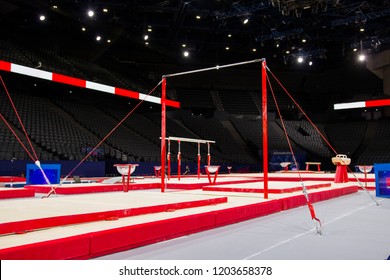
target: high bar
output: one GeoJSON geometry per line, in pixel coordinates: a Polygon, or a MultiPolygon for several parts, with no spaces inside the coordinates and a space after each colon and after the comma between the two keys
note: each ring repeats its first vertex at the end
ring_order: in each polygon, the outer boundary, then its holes
{"type": "MultiPolygon", "coordinates": [[[[168,137],[164,139],[169,140],[176,141],[187,142],[200,143],[204,144],[209,143],[214,143],[216,142],[212,140],[196,139],[189,138],[177,137],[168,137]]],[[[160,138],[161,140],[161,137],[160,138]]]]}
{"type": "Polygon", "coordinates": [[[212,67],[194,70],[183,72],[176,73],[164,75],[163,74],[162,78],[166,78],[171,77],[183,75],[195,73],[208,71],[213,70],[218,70],[224,68],[232,67],[242,65],[253,63],[261,62],[265,61],[265,58],[259,58],[261,59],[250,60],[252,61],[247,61],[236,63],[218,66],[219,65],[212,67]]]}

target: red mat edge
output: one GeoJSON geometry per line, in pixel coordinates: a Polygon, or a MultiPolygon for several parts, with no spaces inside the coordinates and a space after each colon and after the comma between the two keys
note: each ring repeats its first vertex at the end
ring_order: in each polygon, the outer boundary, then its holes
{"type": "MultiPolygon", "coordinates": [[[[264,189],[243,188],[232,188],[226,187],[210,186],[207,186],[203,187],[204,192],[205,191],[209,191],[230,192],[234,192],[253,193],[264,193],[264,189]]],[[[290,193],[299,191],[303,190],[302,189],[303,188],[301,186],[289,188],[281,189],[269,189],[268,192],[273,194],[290,193]]],[[[332,183],[324,183],[322,184],[314,184],[306,187],[308,190],[313,189],[317,189],[321,188],[330,187],[332,183]]]]}
{"type": "Polygon", "coordinates": [[[140,215],[171,211],[182,209],[190,208],[223,203],[227,203],[228,197],[220,197],[218,198],[203,199],[199,200],[179,202],[166,204],[157,205],[134,208],[97,212],[82,214],[76,214],[43,218],[12,222],[8,222],[0,224],[0,234],[24,233],[40,229],[61,226],[90,222],[121,218],[140,215]]]}
{"type": "Polygon", "coordinates": [[[5,188],[7,189],[2,189],[0,192],[0,199],[20,198],[30,197],[34,197],[35,195],[35,190],[31,189],[21,188],[5,188]]]}

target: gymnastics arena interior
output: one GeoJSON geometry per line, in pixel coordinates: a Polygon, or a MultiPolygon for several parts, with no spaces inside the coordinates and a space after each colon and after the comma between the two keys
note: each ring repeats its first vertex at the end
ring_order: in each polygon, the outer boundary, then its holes
{"type": "MultiPolygon", "coordinates": [[[[322,253],[325,259],[385,259],[389,257],[389,195],[382,197],[378,194],[378,180],[375,168],[390,162],[390,112],[385,101],[377,106],[335,110],[334,104],[355,104],[365,100],[388,100],[388,75],[380,75],[365,65],[348,62],[322,70],[280,69],[272,55],[268,58],[257,54],[216,66],[205,63],[198,64],[147,63],[141,66],[131,63],[125,66],[110,56],[95,60],[67,55],[46,46],[30,44],[7,35],[5,40],[0,40],[0,112],[2,120],[0,124],[0,260],[77,260],[105,258],[131,258],[133,252],[169,241],[180,243],[180,237],[194,237],[239,225],[300,210],[303,222],[290,218],[289,226],[294,228],[293,236],[300,232],[323,239],[323,247],[344,244],[343,250],[352,254],[322,253]],[[351,221],[350,213],[361,211],[355,217],[354,234],[363,238],[346,242],[339,239],[332,245],[324,241],[338,233],[324,218],[330,210],[322,204],[355,197],[360,200],[346,210],[340,205],[333,207],[340,212],[331,219],[351,221]],[[357,245],[372,241],[376,244],[365,254],[353,253],[357,245]],[[380,230],[371,233],[367,228],[380,230]]],[[[276,226],[267,234],[258,236],[265,247],[250,251],[250,244],[246,244],[245,255],[233,253],[226,258],[258,258],[261,252],[275,252],[264,256],[277,259],[305,258],[271,251],[284,242],[268,239],[272,231],[283,232],[285,228],[276,226]]],[[[195,254],[193,258],[224,258],[223,254],[195,254]]],[[[307,254],[307,258],[318,259],[322,256],[307,254]]],[[[387,50],[374,56],[390,56],[387,50]]],[[[143,252],[139,257],[154,258],[143,252]]],[[[184,258],[191,259],[191,251],[184,258]]]]}

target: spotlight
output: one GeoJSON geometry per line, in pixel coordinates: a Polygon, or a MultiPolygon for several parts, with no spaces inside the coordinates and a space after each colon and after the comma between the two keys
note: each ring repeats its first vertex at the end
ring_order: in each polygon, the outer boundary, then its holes
{"type": "Polygon", "coordinates": [[[96,41],[100,41],[101,40],[101,36],[99,35],[96,36],[96,41]]]}
{"type": "Polygon", "coordinates": [[[227,50],[229,50],[231,48],[227,46],[227,47],[224,48],[227,50]]]}
{"type": "Polygon", "coordinates": [[[255,48],[253,48],[252,51],[255,52],[258,50],[255,48]]]}
{"type": "Polygon", "coordinates": [[[80,29],[84,32],[87,30],[85,29],[87,28],[83,27],[80,29]]]}
{"type": "Polygon", "coordinates": [[[313,64],[313,62],[311,60],[309,63],[309,66],[312,66],[313,64]]]}
{"type": "Polygon", "coordinates": [[[108,12],[108,9],[107,8],[103,8],[103,12],[106,13],[108,12]]]}
{"type": "Polygon", "coordinates": [[[361,60],[361,62],[365,61],[366,57],[364,54],[360,54],[358,58],[360,62],[361,60]]]}
{"type": "Polygon", "coordinates": [[[45,21],[46,17],[44,15],[40,15],[40,18],[39,16],[40,21],[45,21]]]}
{"type": "Polygon", "coordinates": [[[302,63],[304,59],[303,58],[302,56],[299,56],[297,60],[299,62],[297,63],[302,63]]]}
{"type": "Polygon", "coordinates": [[[92,18],[94,15],[95,14],[94,11],[90,10],[88,12],[88,16],[92,18]]]}
{"type": "Polygon", "coordinates": [[[243,21],[243,23],[244,25],[248,23],[249,21],[248,17],[247,19],[246,17],[243,21]]]}
{"type": "Polygon", "coordinates": [[[184,49],[187,45],[186,44],[182,44],[182,46],[184,49]]]}
{"type": "Polygon", "coordinates": [[[200,17],[202,16],[198,15],[197,14],[196,19],[200,20],[202,18],[200,17]]]}
{"type": "Polygon", "coordinates": [[[189,56],[189,52],[188,51],[184,51],[183,54],[184,57],[188,57],[189,56]]]}
{"type": "Polygon", "coordinates": [[[231,38],[232,36],[232,34],[228,34],[228,37],[231,38]]]}
{"type": "Polygon", "coordinates": [[[149,37],[148,35],[145,35],[144,38],[145,41],[147,41],[149,37]]]}

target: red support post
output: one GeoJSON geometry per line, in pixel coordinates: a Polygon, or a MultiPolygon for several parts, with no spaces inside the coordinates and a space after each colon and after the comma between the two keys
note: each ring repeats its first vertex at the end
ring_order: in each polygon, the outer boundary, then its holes
{"type": "Polygon", "coordinates": [[[161,105],[161,192],[165,192],[165,166],[166,146],[166,78],[163,78],[162,81],[161,105]]]}
{"type": "Polygon", "coordinates": [[[210,144],[211,143],[207,142],[208,151],[207,158],[208,166],[210,166],[211,162],[210,146],[210,144]]]}
{"type": "Polygon", "coordinates": [[[268,129],[267,124],[268,126],[267,113],[267,81],[266,76],[267,78],[266,66],[266,62],[264,59],[262,62],[262,119],[263,141],[263,162],[264,184],[264,199],[268,199],[268,129]]]}
{"type": "Polygon", "coordinates": [[[167,174],[168,180],[170,180],[171,170],[170,155],[170,140],[168,140],[168,146],[167,161],[167,174]]]}
{"type": "Polygon", "coordinates": [[[181,152],[180,145],[180,141],[178,141],[178,153],[177,157],[178,163],[178,181],[180,181],[181,171],[181,152]]]}
{"type": "Polygon", "coordinates": [[[200,143],[198,143],[198,172],[197,170],[198,175],[198,179],[200,179],[200,165],[201,161],[200,148],[200,143]]]}

